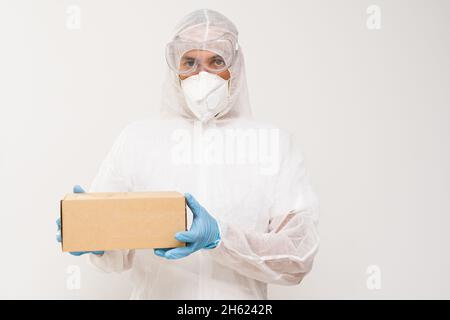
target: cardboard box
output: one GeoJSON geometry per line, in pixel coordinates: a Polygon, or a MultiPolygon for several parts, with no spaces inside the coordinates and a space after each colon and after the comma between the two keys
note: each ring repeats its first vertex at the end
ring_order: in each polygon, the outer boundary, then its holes
{"type": "Polygon", "coordinates": [[[67,252],[129,249],[162,248],[178,247],[186,245],[173,238],[177,232],[186,230],[187,226],[185,198],[180,192],[138,192],[136,193],[91,193],[69,194],[61,201],[61,219],[62,251],[67,252]]]}

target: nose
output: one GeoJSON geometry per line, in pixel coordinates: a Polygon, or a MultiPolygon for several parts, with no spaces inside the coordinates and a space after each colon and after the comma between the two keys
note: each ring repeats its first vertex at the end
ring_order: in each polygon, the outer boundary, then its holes
{"type": "Polygon", "coordinates": [[[203,67],[203,65],[199,64],[194,71],[191,72],[182,76],[180,76],[181,80],[183,80],[192,76],[198,75],[201,72],[205,72],[212,73],[203,67]]]}
{"type": "Polygon", "coordinates": [[[196,68],[191,75],[196,75],[203,71],[204,72],[208,72],[202,64],[198,64],[196,68]]]}

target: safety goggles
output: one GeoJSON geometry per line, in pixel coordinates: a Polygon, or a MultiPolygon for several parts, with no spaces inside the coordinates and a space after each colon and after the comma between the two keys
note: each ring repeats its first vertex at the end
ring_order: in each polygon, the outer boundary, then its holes
{"type": "Polygon", "coordinates": [[[202,70],[213,73],[220,73],[230,68],[234,62],[238,49],[238,44],[234,35],[227,33],[216,39],[203,42],[198,42],[188,41],[178,38],[166,45],[166,60],[170,68],[176,73],[180,75],[187,75],[196,73],[202,70]]]}

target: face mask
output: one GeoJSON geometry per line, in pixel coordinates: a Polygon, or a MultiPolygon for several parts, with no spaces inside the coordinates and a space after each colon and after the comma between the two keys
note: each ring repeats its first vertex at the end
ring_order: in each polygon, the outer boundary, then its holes
{"type": "Polygon", "coordinates": [[[228,81],[215,74],[202,71],[196,75],[187,78],[181,81],[181,85],[188,107],[200,121],[205,122],[211,119],[222,111],[227,107],[229,98],[228,81]]]}

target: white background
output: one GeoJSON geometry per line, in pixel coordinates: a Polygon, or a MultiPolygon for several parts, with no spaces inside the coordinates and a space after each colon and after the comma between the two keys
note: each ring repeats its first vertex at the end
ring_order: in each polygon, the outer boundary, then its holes
{"type": "Polygon", "coordinates": [[[159,109],[160,91],[165,69],[164,48],[178,19],[191,11],[205,7],[220,11],[235,22],[241,34],[240,42],[245,51],[252,106],[257,118],[275,123],[295,133],[307,157],[307,164],[321,203],[321,247],[312,272],[299,287],[271,287],[270,297],[294,299],[323,298],[450,298],[450,82],[450,2],[445,0],[345,1],[260,1],[225,0],[219,1],[69,0],[0,0],[0,241],[1,249],[0,276],[0,298],[127,298],[130,290],[127,275],[108,275],[95,270],[85,259],[63,254],[55,240],[55,223],[61,198],[76,184],[88,186],[115,137],[127,123],[156,113],[159,109]],[[369,30],[366,25],[368,5],[381,7],[381,30],[369,30]],[[381,289],[368,290],[366,269],[375,264],[381,269],[381,289]],[[81,30],[72,30],[66,27],[69,5],[77,5],[81,10],[81,30]],[[68,268],[72,265],[80,266],[81,289],[67,289],[68,268]]]}

